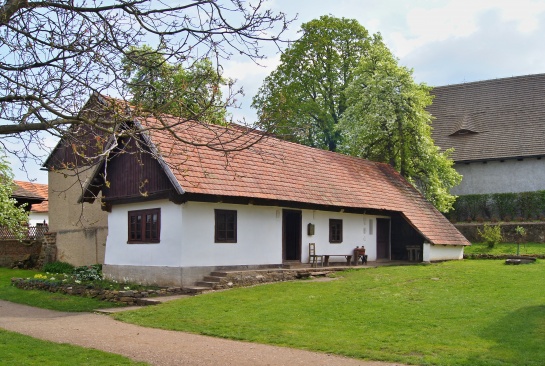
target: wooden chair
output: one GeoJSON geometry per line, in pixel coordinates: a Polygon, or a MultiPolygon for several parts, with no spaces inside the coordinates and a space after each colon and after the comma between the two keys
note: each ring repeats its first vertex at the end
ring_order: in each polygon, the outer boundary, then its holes
{"type": "Polygon", "coordinates": [[[315,243],[309,243],[309,263],[311,263],[313,267],[317,267],[318,263],[323,267],[324,257],[323,255],[317,255],[316,252],[315,247],[315,243]]]}

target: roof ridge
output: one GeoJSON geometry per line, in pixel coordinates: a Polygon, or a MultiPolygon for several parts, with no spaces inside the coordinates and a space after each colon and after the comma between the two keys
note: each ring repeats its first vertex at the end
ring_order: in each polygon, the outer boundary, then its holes
{"type": "Polygon", "coordinates": [[[474,81],[451,84],[435,86],[432,87],[432,89],[440,89],[453,87],[468,86],[479,84],[508,81],[517,79],[545,77],[545,73],[541,73],[537,74],[529,74],[514,76],[506,77],[502,77],[490,79],[478,80],[474,81]]]}

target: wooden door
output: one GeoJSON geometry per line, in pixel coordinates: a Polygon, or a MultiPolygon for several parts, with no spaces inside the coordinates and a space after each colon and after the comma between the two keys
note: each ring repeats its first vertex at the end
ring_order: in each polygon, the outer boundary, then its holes
{"type": "Polygon", "coordinates": [[[297,210],[283,210],[283,260],[301,260],[301,254],[302,212],[297,210]]]}
{"type": "Polygon", "coordinates": [[[377,241],[377,259],[390,259],[390,219],[380,219],[380,217],[377,221],[377,233],[376,237],[377,241]]]}

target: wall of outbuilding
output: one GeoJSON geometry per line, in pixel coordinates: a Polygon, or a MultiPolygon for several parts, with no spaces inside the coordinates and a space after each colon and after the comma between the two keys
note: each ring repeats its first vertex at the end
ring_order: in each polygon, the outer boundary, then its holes
{"type": "Polygon", "coordinates": [[[527,158],[519,161],[515,159],[501,161],[473,162],[468,164],[464,163],[455,164],[454,167],[463,177],[461,184],[452,189],[451,193],[457,195],[497,193],[522,192],[527,192],[541,190],[545,190],[545,159],[527,158]]]}

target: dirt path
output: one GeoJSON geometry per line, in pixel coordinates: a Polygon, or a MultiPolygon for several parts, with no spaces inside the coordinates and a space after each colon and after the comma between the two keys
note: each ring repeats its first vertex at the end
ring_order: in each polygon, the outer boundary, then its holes
{"type": "Polygon", "coordinates": [[[107,315],[87,313],[67,313],[36,308],[0,300],[0,328],[28,335],[37,338],[62,343],[67,343],[123,355],[135,360],[147,362],[153,365],[235,365],[239,366],[274,365],[343,365],[378,366],[395,365],[381,362],[367,362],[335,356],[294,349],[221,339],[185,333],[141,327],[116,321],[107,315]]]}

